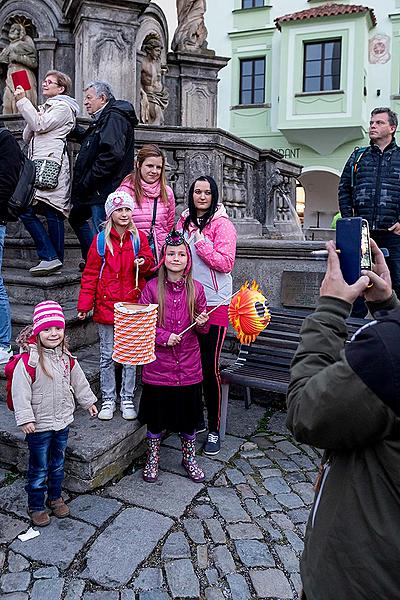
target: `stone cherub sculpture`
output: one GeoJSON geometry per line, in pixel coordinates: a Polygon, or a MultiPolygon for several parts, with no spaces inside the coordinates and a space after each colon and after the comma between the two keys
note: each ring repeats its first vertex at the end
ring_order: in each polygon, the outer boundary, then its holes
{"type": "Polygon", "coordinates": [[[13,92],[14,90],[11,74],[20,70],[26,70],[31,87],[26,95],[35,107],[37,103],[37,89],[36,78],[33,69],[37,69],[37,53],[32,38],[27,35],[24,25],[20,23],[13,23],[10,28],[9,33],[9,37],[10,43],[0,52],[0,63],[7,64],[6,86],[4,91],[3,100],[3,114],[15,114],[19,111],[17,111],[13,92]]]}
{"type": "Polygon", "coordinates": [[[157,34],[149,34],[145,39],[142,46],[143,57],[141,63],[141,81],[140,104],[140,119],[142,123],[160,125],[164,125],[164,111],[167,107],[169,102],[169,92],[165,87],[163,81],[163,69],[161,64],[162,46],[161,40],[157,34]]]}
{"type": "Polygon", "coordinates": [[[176,0],[177,9],[178,25],[172,42],[171,47],[174,52],[180,51],[187,52],[200,52],[207,49],[207,31],[204,20],[204,15],[206,11],[206,0],[176,0]]]}

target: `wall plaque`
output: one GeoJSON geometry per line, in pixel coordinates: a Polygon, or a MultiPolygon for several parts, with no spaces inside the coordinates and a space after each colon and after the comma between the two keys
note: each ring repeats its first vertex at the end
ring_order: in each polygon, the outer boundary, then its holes
{"type": "Polygon", "coordinates": [[[324,273],[304,271],[283,271],[281,282],[281,301],[283,306],[292,307],[296,307],[315,308],[318,299],[320,286],[324,276],[324,273]]]}

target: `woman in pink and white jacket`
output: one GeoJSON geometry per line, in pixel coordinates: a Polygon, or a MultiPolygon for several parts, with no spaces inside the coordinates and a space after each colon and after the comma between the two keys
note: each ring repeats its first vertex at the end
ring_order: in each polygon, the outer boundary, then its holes
{"type": "MultiPolygon", "coordinates": [[[[205,454],[214,455],[220,451],[220,439],[219,435],[221,406],[221,380],[219,366],[220,355],[228,325],[228,308],[232,291],[232,272],[234,265],[236,249],[236,230],[219,198],[218,188],[214,178],[207,176],[200,176],[191,186],[189,192],[188,207],[180,217],[177,228],[183,230],[185,238],[192,252],[193,268],[193,277],[203,285],[205,291],[208,311],[226,299],[209,317],[210,331],[199,338],[203,375],[203,393],[207,409],[209,434],[203,449],[205,454]]],[[[197,431],[202,430],[204,426],[199,425],[197,431]]]]}
{"type": "Polygon", "coordinates": [[[167,235],[173,227],[175,220],[175,198],[172,189],[166,184],[165,165],[165,156],[158,146],[149,144],[142,147],[138,152],[134,171],[124,179],[116,191],[125,191],[133,198],[135,204],[132,216],[135,226],[148,237],[150,247],[151,247],[157,264],[159,262],[161,250],[167,235]]]}

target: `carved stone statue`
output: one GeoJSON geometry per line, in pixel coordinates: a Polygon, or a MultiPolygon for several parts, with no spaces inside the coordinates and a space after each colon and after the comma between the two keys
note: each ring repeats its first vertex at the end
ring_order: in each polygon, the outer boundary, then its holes
{"type": "Polygon", "coordinates": [[[171,47],[174,52],[180,51],[187,52],[199,51],[207,49],[207,31],[204,20],[204,16],[206,9],[206,0],[176,0],[177,6],[178,25],[174,35],[171,47]]]}
{"type": "Polygon", "coordinates": [[[32,69],[36,69],[38,65],[37,60],[37,53],[32,38],[26,34],[25,27],[19,23],[13,23],[10,28],[9,33],[10,44],[4,48],[0,54],[0,63],[8,65],[6,80],[6,85],[3,97],[3,114],[15,114],[19,111],[17,111],[13,93],[14,88],[11,76],[12,73],[21,70],[26,70],[31,88],[26,94],[30,101],[36,106],[37,102],[37,87],[35,74],[32,69]]]}
{"type": "Polygon", "coordinates": [[[153,33],[148,35],[144,40],[142,48],[143,56],[141,66],[141,81],[140,104],[140,119],[142,123],[160,125],[164,125],[164,111],[167,107],[169,102],[169,92],[165,87],[163,81],[163,69],[161,64],[162,44],[158,35],[153,33]]]}

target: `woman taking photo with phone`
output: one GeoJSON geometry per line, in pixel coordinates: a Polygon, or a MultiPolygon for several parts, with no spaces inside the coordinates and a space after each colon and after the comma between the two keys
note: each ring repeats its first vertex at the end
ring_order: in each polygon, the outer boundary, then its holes
{"type": "MultiPolygon", "coordinates": [[[[188,208],[182,213],[177,227],[182,230],[191,250],[193,262],[193,277],[203,285],[207,302],[207,311],[222,303],[209,317],[210,328],[209,332],[199,337],[203,375],[203,393],[207,409],[209,434],[204,447],[204,454],[215,455],[220,451],[220,438],[219,434],[221,405],[221,382],[219,366],[220,355],[228,325],[228,308],[232,291],[232,270],[234,265],[236,248],[236,230],[219,198],[218,188],[214,179],[208,176],[200,176],[190,187],[188,198],[188,208]]],[[[197,431],[201,431],[205,424],[200,422],[197,431]]]]}
{"type": "Polygon", "coordinates": [[[14,93],[17,108],[26,122],[23,137],[24,142],[29,143],[29,157],[35,162],[37,174],[36,181],[35,203],[20,218],[33,239],[40,260],[39,264],[30,269],[30,273],[35,276],[49,275],[62,267],[64,255],[64,218],[68,216],[70,208],[70,170],[66,138],[74,127],[76,117],[79,112],[79,106],[75,99],[68,95],[72,86],[71,77],[61,72],[52,70],[46,73],[42,85],[42,93],[46,101],[36,109],[27,97],[23,87],[18,85],[14,93]],[[45,216],[47,223],[47,232],[39,218],[38,213],[45,216]]]}

